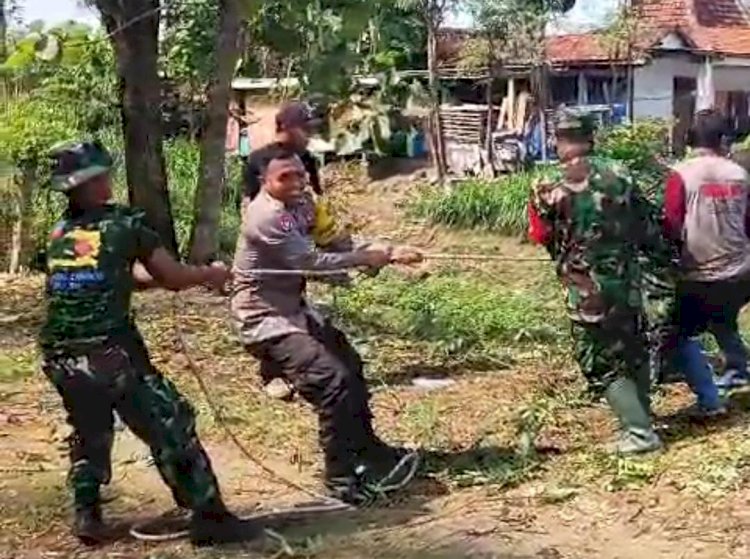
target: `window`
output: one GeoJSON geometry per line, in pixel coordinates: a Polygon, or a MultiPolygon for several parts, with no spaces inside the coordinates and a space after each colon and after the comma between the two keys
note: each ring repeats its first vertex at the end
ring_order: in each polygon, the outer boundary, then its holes
{"type": "Polygon", "coordinates": [[[617,76],[616,89],[613,96],[613,78],[610,76],[587,76],[587,92],[589,104],[601,104],[626,103],[627,93],[627,76],[624,71],[621,75],[617,76]]]}
{"type": "Polygon", "coordinates": [[[578,104],[578,80],[577,76],[552,76],[551,83],[552,99],[555,106],[562,104],[567,105],[574,105],[578,104]]]}

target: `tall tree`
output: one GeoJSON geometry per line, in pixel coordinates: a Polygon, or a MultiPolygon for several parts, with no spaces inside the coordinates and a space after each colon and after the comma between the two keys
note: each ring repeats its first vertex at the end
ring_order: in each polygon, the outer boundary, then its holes
{"type": "MultiPolygon", "coordinates": [[[[278,77],[299,76],[305,91],[339,98],[346,96],[351,90],[353,74],[360,69],[364,54],[361,50],[361,39],[375,13],[378,3],[367,0],[318,0],[314,2],[303,0],[289,0],[285,2],[263,2],[249,20],[249,46],[256,51],[262,46],[261,55],[272,54],[281,59],[281,64],[275,64],[278,77]]],[[[270,64],[256,60],[256,65],[269,68],[270,64]]]]}
{"type": "Polygon", "coordinates": [[[427,34],[427,54],[429,89],[431,101],[430,132],[430,138],[435,167],[437,172],[439,182],[444,183],[447,167],[442,124],[440,113],[441,97],[440,93],[439,72],[437,57],[437,39],[439,30],[443,25],[448,14],[454,10],[458,4],[458,0],[399,0],[399,5],[406,9],[416,9],[423,19],[427,34]]]}
{"type": "Polygon", "coordinates": [[[166,248],[177,254],[177,245],[168,192],[163,152],[163,135],[161,119],[161,85],[158,73],[158,37],[160,18],[160,0],[94,0],[112,40],[116,54],[122,104],[122,119],[125,144],[126,166],[129,202],[144,209],[152,226],[157,230],[166,248]]]}
{"type": "Polygon", "coordinates": [[[242,20],[242,0],[219,0],[219,29],[213,50],[214,55],[213,72],[207,88],[207,99],[201,148],[200,175],[195,200],[194,219],[190,243],[190,261],[196,263],[206,262],[215,256],[218,246],[218,229],[222,198],[225,185],[225,145],[228,115],[228,109],[231,93],[231,83],[240,53],[240,35],[242,20]]]}
{"type": "Polygon", "coordinates": [[[507,61],[527,64],[531,70],[531,89],[536,101],[537,108],[544,131],[544,110],[548,102],[546,43],[545,30],[552,16],[570,9],[574,5],[574,0],[472,0],[470,5],[480,32],[480,38],[470,42],[462,53],[463,63],[467,66],[488,68],[490,85],[501,65],[507,61]]]}
{"type": "Polygon", "coordinates": [[[470,0],[469,7],[474,20],[477,24],[481,39],[472,45],[467,45],[480,52],[461,53],[479,56],[479,64],[487,73],[486,95],[487,105],[487,122],[485,146],[487,162],[494,173],[494,162],[492,142],[492,119],[494,111],[493,102],[493,88],[501,65],[503,61],[503,47],[507,44],[511,18],[512,2],[500,0],[470,0]]]}

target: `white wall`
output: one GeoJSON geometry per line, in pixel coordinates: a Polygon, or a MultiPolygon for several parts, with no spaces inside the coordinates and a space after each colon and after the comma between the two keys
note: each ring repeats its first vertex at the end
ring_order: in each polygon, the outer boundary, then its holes
{"type": "Polygon", "coordinates": [[[745,91],[750,92],[750,67],[744,66],[731,66],[723,67],[715,65],[713,71],[714,82],[716,91],[745,91]]]}
{"type": "MultiPolygon", "coordinates": [[[[653,117],[660,118],[671,118],[673,107],[673,78],[678,77],[698,78],[703,62],[689,60],[683,57],[675,56],[666,56],[661,58],[655,58],[648,65],[635,69],[634,82],[634,117],[639,118],[653,117]]],[[[714,65],[713,74],[715,91],[750,91],[750,66],[724,66],[720,63],[714,65]]]]}
{"type": "Polygon", "coordinates": [[[646,66],[636,68],[634,76],[634,118],[671,118],[673,110],[674,77],[697,78],[700,68],[700,64],[678,57],[653,58],[646,66]]]}

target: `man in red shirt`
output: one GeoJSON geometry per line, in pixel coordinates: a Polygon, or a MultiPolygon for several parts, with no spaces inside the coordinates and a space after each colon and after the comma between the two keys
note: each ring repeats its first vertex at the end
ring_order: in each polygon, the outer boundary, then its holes
{"type": "Polygon", "coordinates": [[[682,281],[679,290],[680,343],[700,347],[694,338],[707,330],[714,335],[725,356],[727,369],[717,385],[727,389],[748,384],[748,354],[738,330],[737,315],[750,298],[750,180],[745,170],[722,154],[722,142],[727,130],[724,118],[716,111],[703,111],[697,114],[691,133],[691,143],[694,148],[694,156],[676,167],[668,180],[665,191],[664,226],[665,235],[679,246],[682,281]]]}

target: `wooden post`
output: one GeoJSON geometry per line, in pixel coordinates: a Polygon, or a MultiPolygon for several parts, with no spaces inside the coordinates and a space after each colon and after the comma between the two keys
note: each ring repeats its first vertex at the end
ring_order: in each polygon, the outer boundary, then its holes
{"type": "Polygon", "coordinates": [[[584,72],[578,72],[578,105],[584,105],[588,103],[588,99],[587,80],[584,72]]]}
{"type": "Polygon", "coordinates": [[[634,115],[634,70],[631,62],[629,60],[628,65],[627,90],[627,117],[630,123],[633,124],[635,120],[634,115]]]}

